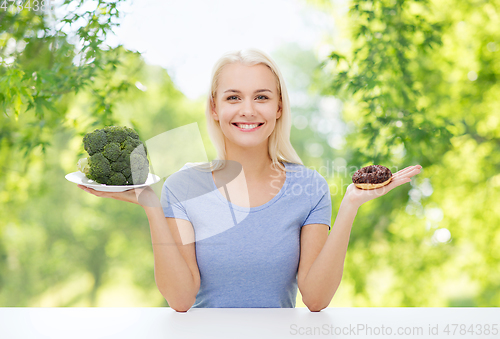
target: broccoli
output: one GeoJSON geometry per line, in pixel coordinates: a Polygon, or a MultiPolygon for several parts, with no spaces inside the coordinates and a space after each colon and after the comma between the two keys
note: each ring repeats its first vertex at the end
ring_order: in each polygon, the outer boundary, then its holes
{"type": "Polygon", "coordinates": [[[97,129],[92,132],[86,134],[83,139],[84,149],[89,154],[89,158],[83,158],[78,161],[77,168],[90,179],[102,184],[113,185],[127,185],[142,184],[146,181],[149,171],[149,162],[147,158],[147,150],[144,144],[140,141],[139,136],[133,129],[127,127],[115,126],[107,126],[102,129],[97,129]]]}

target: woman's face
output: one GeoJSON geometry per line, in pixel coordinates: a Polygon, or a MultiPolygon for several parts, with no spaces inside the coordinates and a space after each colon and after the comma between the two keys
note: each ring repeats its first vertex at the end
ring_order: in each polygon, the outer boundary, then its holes
{"type": "Polygon", "coordinates": [[[223,133],[228,141],[243,147],[251,147],[259,145],[267,140],[275,128],[276,121],[281,115],[280,99],[277,92],[276,79],[271,70],[265,65],[261,64],[250,66],[246,66],[239,63],[234,63],[225,66],[220,75],[215,101],[215,106],[212,110],[213,118],[219,121],[223,133]]]}

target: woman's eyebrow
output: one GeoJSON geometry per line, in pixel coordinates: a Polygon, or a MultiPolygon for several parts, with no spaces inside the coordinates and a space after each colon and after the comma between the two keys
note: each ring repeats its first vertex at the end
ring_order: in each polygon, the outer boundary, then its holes
{"type": "MultiPolygon", "coordinates": [[[[268,89],[260,89],[258,90],[257,90],[253,93],[267,92],[265,91],[272,93],[272,91],[268,89]]],[[[224,92],[224,93],[229,92],[241,93],[241,91],[232,89],[229,89],[224,92]]]]}

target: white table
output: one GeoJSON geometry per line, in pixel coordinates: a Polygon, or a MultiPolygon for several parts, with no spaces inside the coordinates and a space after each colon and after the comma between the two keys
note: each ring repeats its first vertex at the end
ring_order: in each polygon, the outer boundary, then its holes
{"type": "Polygon", "coordinates": [[[124,339],[133,338],[149,339],[164,338],[292,338],[300,337],[346,338],[500,338],[500,308],[329,308],[314,313],[305,308],[285,309],[248,308],[244,309],[192,309],[184,313],[179,313],[170,308],[0,308],[0,339],[32,338],[41,338],[87,339],[108,338],[124,339]],[[462,323],[469,330],[473,324],[474,333],[461,331],[462,323]],[[489,325],[490,335],[484,335],[487,323],[489,325]],[[444,332],[448,324],[449,334],[444,332]],[[498,332],[493,336],[495,327],[498,332]],[[483,334],[478,334],[480,328],[483,334]]]}

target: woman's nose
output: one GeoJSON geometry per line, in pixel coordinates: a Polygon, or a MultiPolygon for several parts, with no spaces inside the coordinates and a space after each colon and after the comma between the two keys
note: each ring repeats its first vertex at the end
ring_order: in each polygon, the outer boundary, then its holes
{"type": "Polygon", "coordinates": [[[241,114],[247,116],[252,116],[255,114],[254,111],[254,106],[252,101],[250,100],[245,100],[241,108],[241,114]]]}

